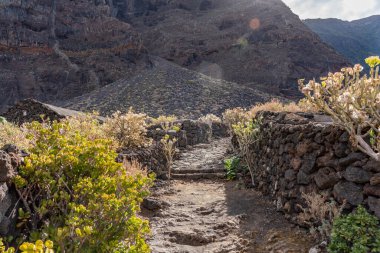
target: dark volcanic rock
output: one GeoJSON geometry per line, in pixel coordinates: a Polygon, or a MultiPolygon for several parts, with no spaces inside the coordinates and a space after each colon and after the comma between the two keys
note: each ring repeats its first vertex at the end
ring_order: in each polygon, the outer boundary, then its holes
{"type": "Polygon", "coordinates": [[[357,183],[366,183],[370,181],[372,175],[368,172],[361,168],[351,166],[346,169],[346,170],[343,174],[344,178],[348,181],[354,182],[357,183]]]}
{"type": "Polygon", "coordinates": [[[363,195],[363,188],[356,184],[351,182],[340,182],[334,186],[334,190],[333,192],[335,197],[338,201],[342,203],[346,199],[348,203],[356,206],[361,204],[362,203],[364,198],[363,195]]]}
{"type": "Polygon", "coordinates": [[[5,152],[6,151],[0,150],[0,183],[3,182],[5,182],[9,180],[15,175],[15,171],[12,165],[12,161],[10,155],[5,152]]]}
{"type": "Polygon", "coordinates": [[[376,216],[380,219],[380,198],[370,197],[368,199],[368,204],[370,208],[370,210],[374,212],[376,216]]]}
{"type": "Polygon", "coordinates": [[[94,90],[118,79],[130,76],[140,69],[145,68],[149,62],[145,57],[145,53],[140,36],[129,24],[116,18],[114,7],[107,1],[94,1],[90,0],[78,1],[63,0],[41,1],[33,0],[21,1],[11,0],[0,3],[0,112],[8,106],[22,99],[29,98],[35,98],[44,101],[56,101],[68,99],[94,90]]]}
{"type": "Polygon", "coordinates": [[[339,180],[339,178],[335,172],[332,169],[328,168],[323,168],[318,171],[319,172],[315,175],[314,179],[319,189],[323,190],[326,189],[333,187],[339,180]]]}

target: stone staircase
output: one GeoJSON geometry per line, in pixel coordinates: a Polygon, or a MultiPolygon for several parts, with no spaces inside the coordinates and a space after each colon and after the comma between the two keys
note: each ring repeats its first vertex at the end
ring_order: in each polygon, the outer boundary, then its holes
{"type": "Polygon", "coordinates": [[[181,153],[180,159],[176,160],[173,165],[171,175],[171,179],[182,180],[189,180],[212,179],[223,179],[226,175],[223,163],[223,159],[225,158],[225,152],[230,142],[229,138],[214,140],[210,143],[206,144],[200,144],[196,145],[189,149],[181,153]]]}

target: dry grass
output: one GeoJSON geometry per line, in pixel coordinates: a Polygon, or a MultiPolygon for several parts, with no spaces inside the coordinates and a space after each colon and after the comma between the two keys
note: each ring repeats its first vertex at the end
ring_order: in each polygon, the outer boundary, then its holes
{"type": "Polygon", "coordinates": [[[139,162],[135,160],[131,161],[125,160],[123,162],[124,167],[126,170],[127,174],[134,177],[135,176],[140,175],[144,176],[148,176],[148,170],[139,163],[139,162]]]}
{"type": "Polygon", "coordinates": [[[341,214],[343,205],[340,208],[334,200],[329,199],[326,195],[313,192],[314,193],[308,194],[302,193],[302,197],[306,204],[305,208],[299,205],[298,206],[302,211],[298,216],[299,221],[304,224],[310,227],[313,234],[317,236],[318,235],[325,239],[329,237],[331,232],[333,221],[336,218],[341,214]]]}
{"type": "Polygon", "coordinates": [[[222,122],[221,118],[220,118],[217,116],[213,114],[208,114],[204,116],[203,116],[198,119],[199,122],[205,123],[209,125],[210,125],[215,122],[219,123],[222,122]]]}
{"type": "Polygon", "coordinates": [[[174,115],[160,115],[159,117],[155,118],[150,118],[148,119],[149,123],[149,125],[159,125],[163,124],[170,123],[177,121],[179,119],[174,115]]]}

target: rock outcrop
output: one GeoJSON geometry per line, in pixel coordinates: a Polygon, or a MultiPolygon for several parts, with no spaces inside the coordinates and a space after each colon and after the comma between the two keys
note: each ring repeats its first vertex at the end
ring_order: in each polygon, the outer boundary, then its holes
{"type": "Polygon", "coordinates": [[[33,98],[45,101],[55,101],[65,100],[91,91],[112,82],[132,75],[138,70],[149,66],[149,59],[147,59],[140,35],[126,22],[118,19],[117,12],[111,4],[104,0],[96,1],[87,0],[83,1],[68,1],[46,0],[42,1],[30,0],[24,1],[11,0],[0,2],[0,110],[4,110],[8,106],[24,98],[33,98]]]}

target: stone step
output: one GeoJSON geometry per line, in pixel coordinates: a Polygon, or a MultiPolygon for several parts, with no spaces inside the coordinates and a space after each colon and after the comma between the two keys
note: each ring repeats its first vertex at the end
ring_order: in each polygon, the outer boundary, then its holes
{"type": "Polygon", "coordinates": [[[172,174],[194,174],[211,173],[225,173],[225,169],[223,168],[210,168],[206,169],[172,169],[172,174]]]}
{"type": "Polygon", "coordinates": [[[222,179],[226,177],[225,173],[189,173],[187,174],[173,174],[171,175],[172,179],[188,180],[207,179],[222,179]]]}

